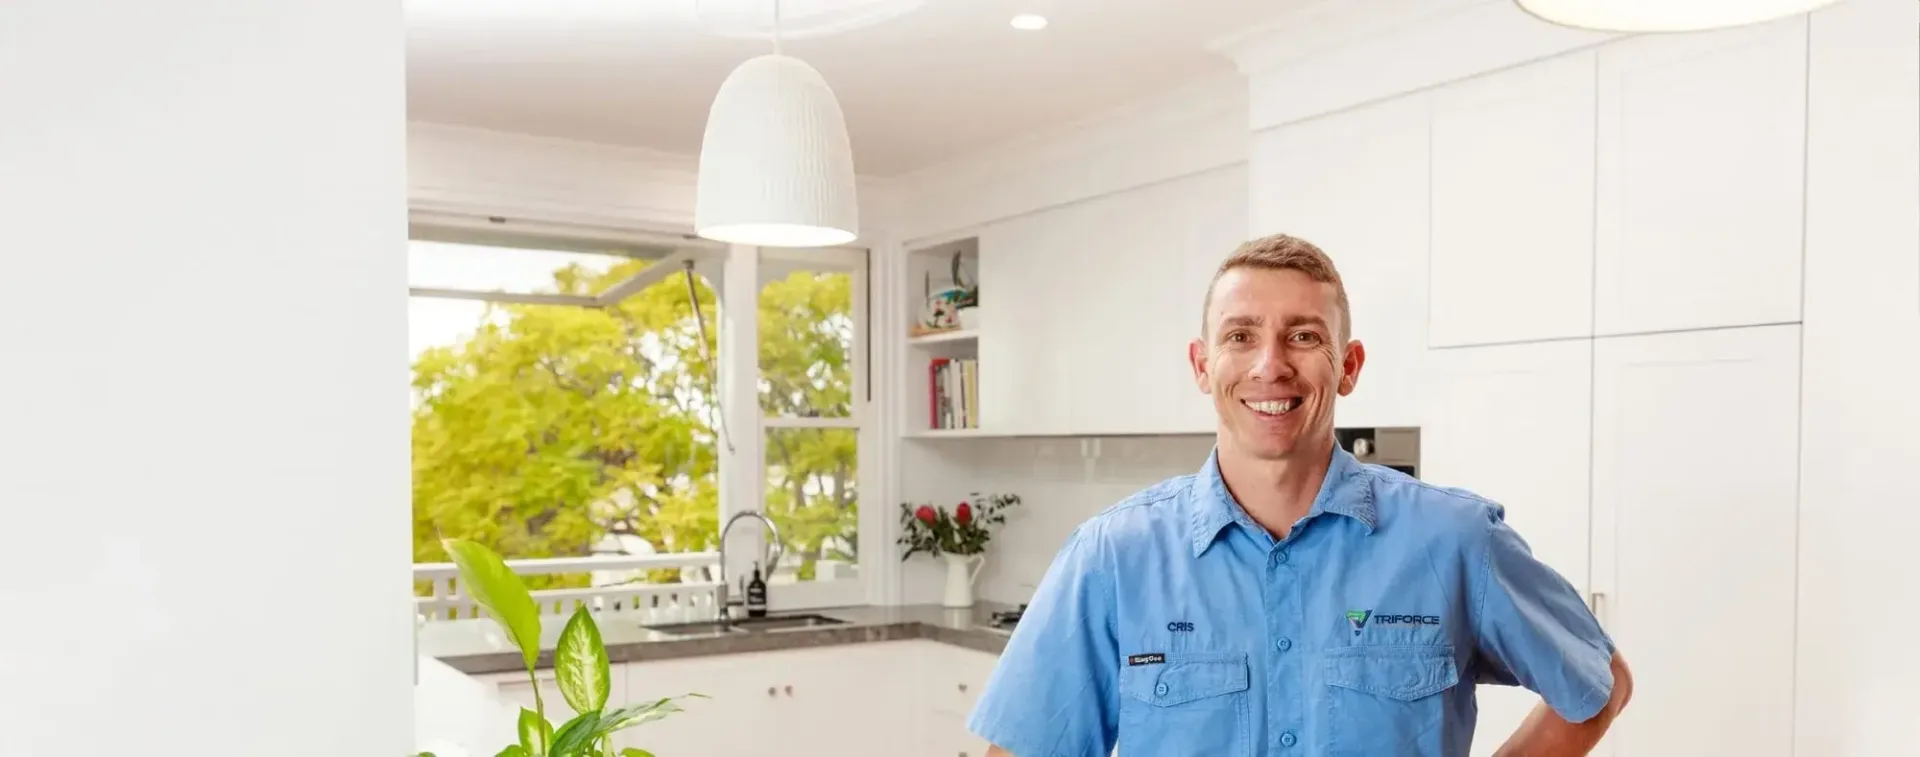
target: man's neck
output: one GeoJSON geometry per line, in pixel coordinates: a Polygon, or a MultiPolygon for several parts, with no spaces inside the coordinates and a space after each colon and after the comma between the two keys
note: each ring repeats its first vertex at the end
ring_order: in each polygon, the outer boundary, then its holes
{"type": "Polygon", "coordinates": [[[1320,491],[1331,462],[1334,441],[1329,438],[1318,443],[1305,446],[1286,458],[1270,460],[1253,458],[1222,450],[1218,460],[1221,476],[1229,492],[1254,521],[1278,538],[1288,536],[1294,524],[1309,513],[1320,491]]]}

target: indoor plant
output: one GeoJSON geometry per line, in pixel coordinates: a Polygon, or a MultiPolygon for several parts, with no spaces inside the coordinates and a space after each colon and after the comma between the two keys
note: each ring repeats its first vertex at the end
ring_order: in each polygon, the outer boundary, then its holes
{"type": "Polygon", "coordinates": [[[897,542],[908,548],[902,556],[903,561],[922,551],[940,557],[946,561],[946,581],[942,605],[955,608],[970,607],[973,603],[973,584],[984,561],[983,553],[992,536],[989,527],[1005,523],[1005,510],[1021,503],[1019,497],[1011,494],[996,494],[982,500],[976,492],[970,501],[959,502],[952,511],[928,505],[902,504],[902,533],[897,542]]]}
{"type": "Polygon", "coordinates": [[[498,624],[521,653],[530,681],[534,681],[535,710],[521,709],[518,720],[519,743],[506,745],[495,757],[653,757],[649,752],[637,748],[613,749],[611,734],[682,711],[674,700],[701,694],[665,698],[636,705],[607,709],[611,675],[609,659],[596,623],[585,606],[577,609],[565,625],[554,650],[552,661],[560,694],[578,715],[556,728],[548,721],[535,672],[540,652],[541,614],[521,579],[490,549],[469,540],[448,540],[442,543],[458,568],[461,588],[498,624]]]}

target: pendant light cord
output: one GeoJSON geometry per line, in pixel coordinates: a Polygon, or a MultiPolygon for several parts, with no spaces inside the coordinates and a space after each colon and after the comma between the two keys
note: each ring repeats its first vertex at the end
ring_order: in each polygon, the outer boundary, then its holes
{"type": "Polygon", "coordinates": [[[773,0],[773,35],[774,51],[776,55],[782,54],[780,39],[781,23],[780,4],[780,0],[773,0]]]}

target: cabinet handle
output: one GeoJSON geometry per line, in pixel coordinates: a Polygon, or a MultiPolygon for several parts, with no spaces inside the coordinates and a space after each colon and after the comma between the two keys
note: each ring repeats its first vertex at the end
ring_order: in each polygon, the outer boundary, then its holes
{"type": "Polygon", "coordinates": [[[1589,601],[1589,606],[1590,610],[1598,622],[1603,626],[1607,625],[1604,610],[1603,592],[1590,592],[1589,601]]]}
{"type": "MultiPolygon", "coordinates": [[[[963,683],[958,684],[958,690],[963,693],[967,691],[967,684],[963,683]]],[[[962,756],[964,757],[964,752],[962,756]]]]}
{"type": "Polygon", "coordinates": [[[792,696],[793,692],[793,688],[790,684],[784,687],[785,695],[792,696]]]}
{"type": "Polygon", "coordinates": [[[769,687],[768,692],[768,696],[772,697],[777,696],[777,687],[769,687]]]}

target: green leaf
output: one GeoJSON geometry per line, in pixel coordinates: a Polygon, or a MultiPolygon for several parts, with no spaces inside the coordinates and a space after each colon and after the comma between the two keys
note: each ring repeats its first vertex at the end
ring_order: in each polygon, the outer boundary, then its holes
{"type": "Polygon", "coordinates": [[[521,746],[516,744],[507,746],[497,753],[495,757],[533,757],[521,746]]]}
{"type": "Polygon", "coordinates": [[[537,607],[520,577],[507,567],[502,559],[491,550],[475,542],[461,539],[451,539],[444,542],[445,549],[459,568],[461,579],[461,590],[491,614],[513,642],[520,647],[526,665],[531,669],[538,657],[540,644],[540,621],[537,607]]]}
{"type": "Polygon", "coordinates": [[[579,757],[600,733],[601,713],[596,710],[581,713],[563,725],[554,735],[550,753],[551,757],[579,757]]]}
{"type": "Polygon", "coordinates": [[[642,749],[630,747],[622,750],[621,757],[656,757],[653,753],[642,749]]]}
{"type": "Polygon", "coordinates": [[[654,702],[615,709],[605,714],[602,718],[600,726],[600,733],[608,734],[664,718],[672,714],[684,711],[674,702],[674,698],[664,698],[654,702]]]}
{"type": "Polygon", "coordinates": [[[559,638],[554,657],[558,686],[566,702],[577,712],[601,710],[605,705],[610,692],[610,664],[601,636],[590,612],[583,606],[575,611],[559,638]]]}
{"type": "Polygon", "coordinates": [[[547,755],[552,737],[552,726],[537,712],[522,707],[519,717],[518,728],[521,745],[530,756],[547,755]]]}

